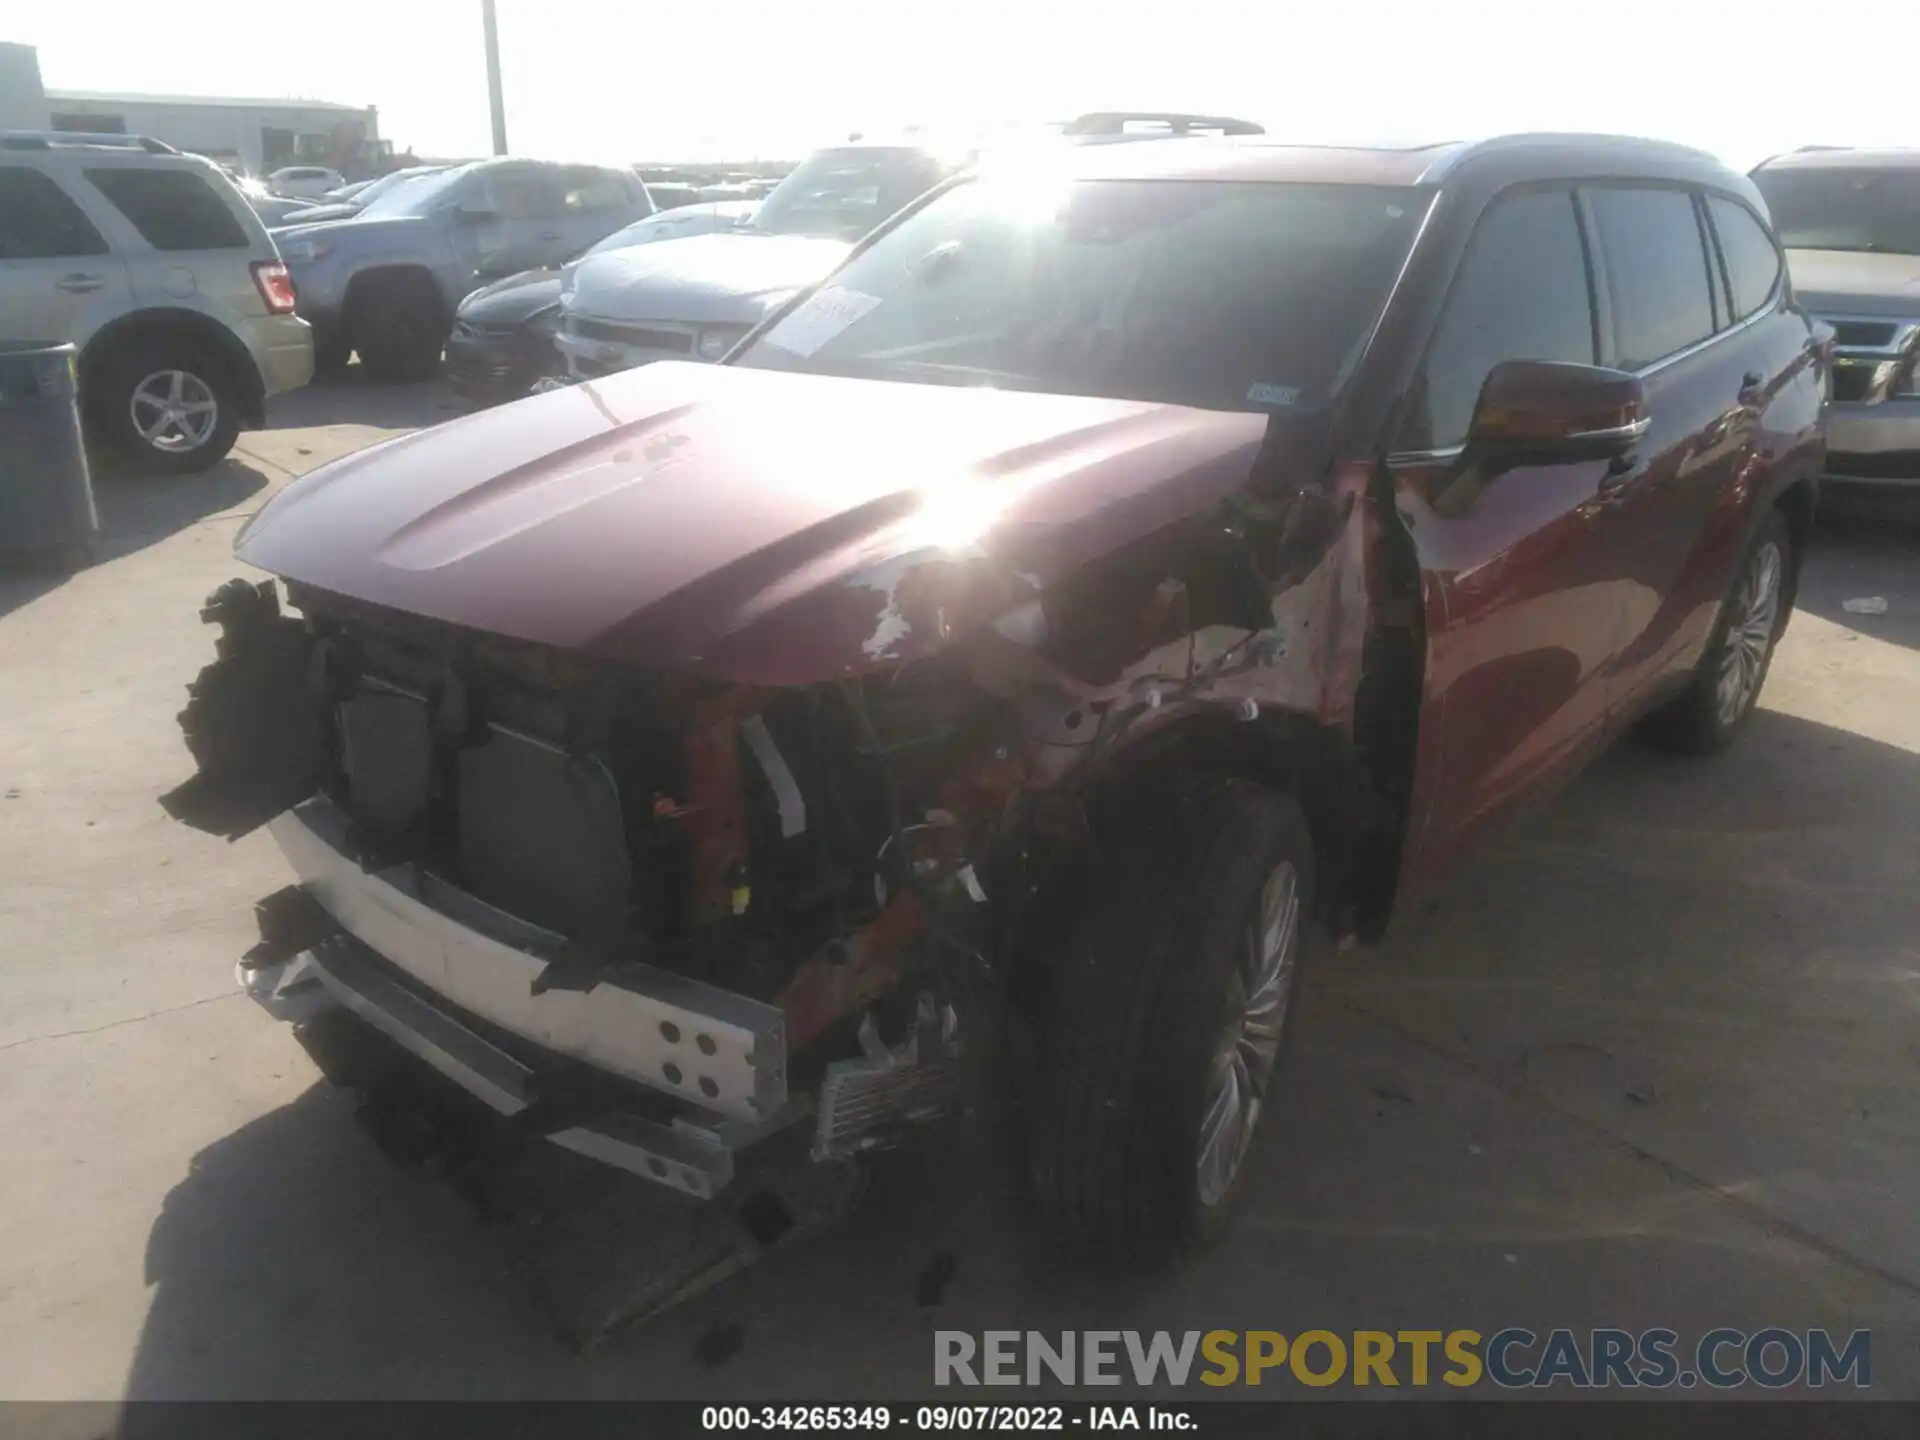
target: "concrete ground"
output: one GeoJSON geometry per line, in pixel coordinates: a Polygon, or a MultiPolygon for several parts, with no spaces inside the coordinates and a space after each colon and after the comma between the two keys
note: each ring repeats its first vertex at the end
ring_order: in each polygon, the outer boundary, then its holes
{"type": "Polygon", "coordinates": [[[194,609],[235,567],[232,533],[279,485],[326,458],[439,417],[431,392],[347,385],[295,394],[211,476],[164,483],[101,482],[105,559],[62,583],[0,579],[0,1113],[10,1145],[0,1196],[0,1397],[904,1397],[927,1387],[937,1328],[1334,1329],[1668,1326],[1690,1338],[1713,1326],[1873,1329],[1875,1395],[1920,1397],[1920,1084],[1920,535],[1859,526],[1823,534],[1758,716],[1734,754],[1702,764],[1622,748],[1378,949],[1325,957],[1308,976],[1281,1098],[1256,1150],[1250,1205],[1227,1241],[1177,1273],[1118,1283],[1064,1271],[1022,1244],[947,1176],[895,1163],[850,1223],[581,1358],[558,1344],[490,1231],[442,1185],[389,1166],[289,1034],[235,993],[232,962],[253,939],[249,905],[286,878],[264,835],[228,845],[170,821],[155,801],[189,769],[173,718],[212,641],[194,609]],[[942,1254],[956,1267],[937,1304],[916,1282],[942,1254]],[[1884,618],[1849,615],[1844,599],[1886,596],[1884,618]]]}

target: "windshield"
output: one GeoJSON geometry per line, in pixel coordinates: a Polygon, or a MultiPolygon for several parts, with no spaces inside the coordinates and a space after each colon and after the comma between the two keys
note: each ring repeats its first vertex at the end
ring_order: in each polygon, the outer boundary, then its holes
{"type": "Polygon", "coordinates": [[[1766,200],[1782,242],[1788,248],[1920,254],[1920,169],[1837,168],[1822,170],[1763,170],[1752,177],[1766,200]]]}
{"type": "Polygon", "coordinates": [[[774,187],[763,200],[751,228],[769,233],[794,234],[856,240],[943,178],[942,168],[934,156],[915,148],[859,147],[818,151],[774,187]]]}
{"type": "Polygon", "coordinates": [[[1034,390],[1248,411],[1303,410],[1323,404],[1343,386],[1373,330],[1429,200],[1425,191],[1365,187],[1182,181],[1089,181],[1043,191],[1008,180],[980,180],[950,189],[884,235],[745,349],[736,364],[849,376],[1034,390]]]}
{"type": "Polygon", "coordinates": [[[362,206],[361,214],[368,216],[391,215],[424,215],[452,199],[457,186],[478,168],[472,165],[464,165],[413,177],[384,191],[362,206]]]}

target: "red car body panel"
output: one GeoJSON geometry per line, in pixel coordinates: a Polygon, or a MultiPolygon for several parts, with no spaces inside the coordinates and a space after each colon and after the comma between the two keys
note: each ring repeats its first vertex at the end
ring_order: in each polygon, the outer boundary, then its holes
{"type": "Polygon", "coordinates": [[[287,487],[239,537],[238,557],[284,577],[394,609],[644,667],[696,666],[714,677],[770,685],[815,682],[912,659],[993,618],[1083,564],[1244,488],[1268,427],[1264,417],[1122,401],[864,381],[663,362],[397,439],[330,464],[287,487]]]}

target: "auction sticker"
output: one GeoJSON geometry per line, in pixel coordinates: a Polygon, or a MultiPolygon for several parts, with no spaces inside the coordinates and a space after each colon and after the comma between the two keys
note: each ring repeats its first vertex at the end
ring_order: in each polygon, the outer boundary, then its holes
{"type": "Polygon", "coordinates": [[[810,357],[881,303],[880,298],[837,286],[828,286],[820,289],[775,325],[765,336],[766,342],[803,357],[810,357]]]}

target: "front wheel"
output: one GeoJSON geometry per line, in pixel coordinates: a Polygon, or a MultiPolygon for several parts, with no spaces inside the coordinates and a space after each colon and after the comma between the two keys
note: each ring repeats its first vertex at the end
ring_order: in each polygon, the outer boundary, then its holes
{"type": "Polygon", "coordinates": [[[1128,798],[1100,818],[1088,905],[1062,962],[1057,1004],[1048,1028],[1028,1142],[1033,1194],[1047,1221],[1072,1248],[1112,1258],[1151,1259],[1211,1238],[1225,1223],[1244,1184],[1245,1163],[1283,1051],[1313,891],[1314,854],[1305,818],[1293,798],[1247,782],[1214,776],[1191,776],[1128,798]]]}
{"type": "Polygon", "coordinates": [[[1703,755],[1727,747],[1754,711],[1788,615],[1794,544],[1784,516],[1777,510],[1771,512],[1746,553],[1709,644],[1688,687],[1676,700],[1648,718],[1644,733],[1656,744],[1681,753],[1703,755]]]}

